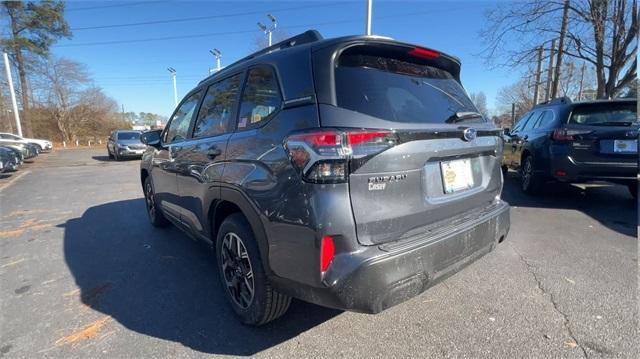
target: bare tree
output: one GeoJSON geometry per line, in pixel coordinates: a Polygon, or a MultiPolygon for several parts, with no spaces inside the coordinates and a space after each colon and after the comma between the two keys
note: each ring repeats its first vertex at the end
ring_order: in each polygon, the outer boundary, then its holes
{"type": "MultiPolygon", "coordinates": [[[[597,98],[615,97],[637,76],[638,22],[638,12],[637,0],[582,0],[567,2],[566,40],[559,52],[560,60],[563,55],[592,64],[595,68],[597,98]]],[[[548,48],[550,42],[562,33],[563,12],[565,8],[565,0],[529,0],[507,4],[502,3],[494,9],[486,14],[487,24],[480,34],[486,46],[482,54],[490,64],[503,66],[518,67],[532,63],[535,59],[537,47],[542,45],[548,48]]]]}
{"type": "Polygon", "coordinates": [[[17,66],[18,77],[20,84],[20,92],[23,111],[22,119],[26,136],[32,136],[31,125],[28,118],[29,104],[29,89],[27,76],[28,64],[27,55],[48,56],[49,47],[58,39],[62,37],[70,38],[71,34],[69,27],[64,18],[64,2],[45,0],[40,2],[2,1],[2,10],[7,16],[10,29],[8,38],[0,38],[0,45],[8,51],[17,66]]]}
{"type": "Polygon", "coordinates": [[[73,107],[80,103],[80,97],[84,89],[89,82],[89,76],[84,65],[65,58],[55,59],[51,58],[42,61],[37,71],[39,75],[38,92],[40,97],[44,100],[45,105],[51,112],[51,116],[55,121],[63,141],[70,141],[76,138],[73,131],[71,111],[73,107]]]}
{"type": "Polygon", "coordinates": [[[471,100],[474,104],[478,110],[480,114],[482,114],[485,118],[489,119],[489,114],[487,106],[487,102],[486,95],[481,90],[480,92],[474,93],[473,92],[469,94],[469,96],[471,100]]]}

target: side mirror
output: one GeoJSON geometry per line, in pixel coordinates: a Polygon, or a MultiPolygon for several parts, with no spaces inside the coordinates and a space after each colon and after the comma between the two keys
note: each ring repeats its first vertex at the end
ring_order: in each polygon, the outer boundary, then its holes
{"type": "Polygon", "coordinates": [[[148,131],[141,134],[140,139],[141,142],[146,145],[158,148],[160,148],[160,142],[161,144],[160,138],[162,131],[163,130],[151,130],[153,131],[148,131]]]}
{"type": "Polygon", "coordinates": [[[508,136],[510,135],[510,128],[503,128],[503,135],[508,136]]]}

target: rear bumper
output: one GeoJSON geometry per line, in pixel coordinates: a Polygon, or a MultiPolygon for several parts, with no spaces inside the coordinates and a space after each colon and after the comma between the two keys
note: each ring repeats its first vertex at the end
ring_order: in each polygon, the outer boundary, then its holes
{"type": "Polygon", "coordinates": [[[510,227],[509,206],[506,202],[500,201],[486,211],[471,220],[456,224],[442,231],[434,231],[434,235],[424,236],[418,240],[404,240],[385,245],[364,247],[362,251],[337,255],[325,275],[323,282],[325,289],[285,282],[281,279],[276,279],[275,284],[278,289],[303,300],[332,308],[368,313],[377,313],[416,296],[445,278],[457,272],[492,250],[496,244],[507,236],[510,227]]]}
{"type": "Polygon", "coordinates": [[[637,162],[618,160],[614,160],[607,162],[578,162],[570,156],[559,156],[552,159],[551,164],[550,173],[552,177],[560,181],[567,182],[584,182],[598,180],[618,182],[633,181],[637,181],[638,166],[637,162]]]}

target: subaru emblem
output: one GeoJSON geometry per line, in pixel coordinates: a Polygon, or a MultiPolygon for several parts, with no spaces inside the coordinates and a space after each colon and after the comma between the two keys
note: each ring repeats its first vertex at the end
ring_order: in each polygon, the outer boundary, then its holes
{"type": "Polygon", "coordinates": [[[472,128],[468,128],[464,130],[463,135],[463,139],[466,141],[471,141],[475,140],[477,136],[477,132],[476,129],[472,128]]]}

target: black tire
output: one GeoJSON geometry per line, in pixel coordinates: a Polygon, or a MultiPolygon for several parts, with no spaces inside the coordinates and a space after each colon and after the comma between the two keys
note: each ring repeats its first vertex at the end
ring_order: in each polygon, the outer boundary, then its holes
{"type": "Polygon", "coordinates": [[[509,170],[508,166],[503,164],[501,167],[502,172],[505,177],[507,175],[509,170]]]}
{"type": "Polygon", "coordinates": [[[633,197],[633,198],[637,200],[638,198],[638,183],[636,182],[632,183],[627,184],[627,187],[630,193],[633,197]]]}
{"type": "Polygon", "coordinates": [[[165,227],[170,224],[164,215],[161,210],[157,205],[155,197],[155,191],[153,183],[151,177],[148,175],[144,182],[144,187],[145,205],[149,219],[150,223],[155,227],[165,227]]]}
{"type": "Polygon", "coordinates": [[[109,159],[113,159],[114,157],[110,150],[108,148],[108,157],[109,159]]]}
{"type": "Polygon", "coordinates": [[[113,159],[114,157],[115,161],[120,161],[120,157],[118,156],[117,149],[113,154],[113,159]]]}
{"type": "Polygon", "coordinates": [[[539,192],[541,182],[539,176],[535,173],[534,168],[534,159],[532,155],[527,155],[522,163],[521,174],[521,187],[522,191],[528,194],[535,194],[539,192]]]}
{"type": "Polygon", "coordinates": [[[241,213],[235,213],[228,216],[221,225],[216,238],[216,257],[220,280],[227,299],[236,315],[242,323],[254,326],[260,326],[276,319],[284,314],[289,307],[291,300],[289,296],[279,293],[273,289],[265,273],[259,250],[249,223],[241,213]],[[251,286],[253,286],[253,294],[251,294],[251,286]]]}

